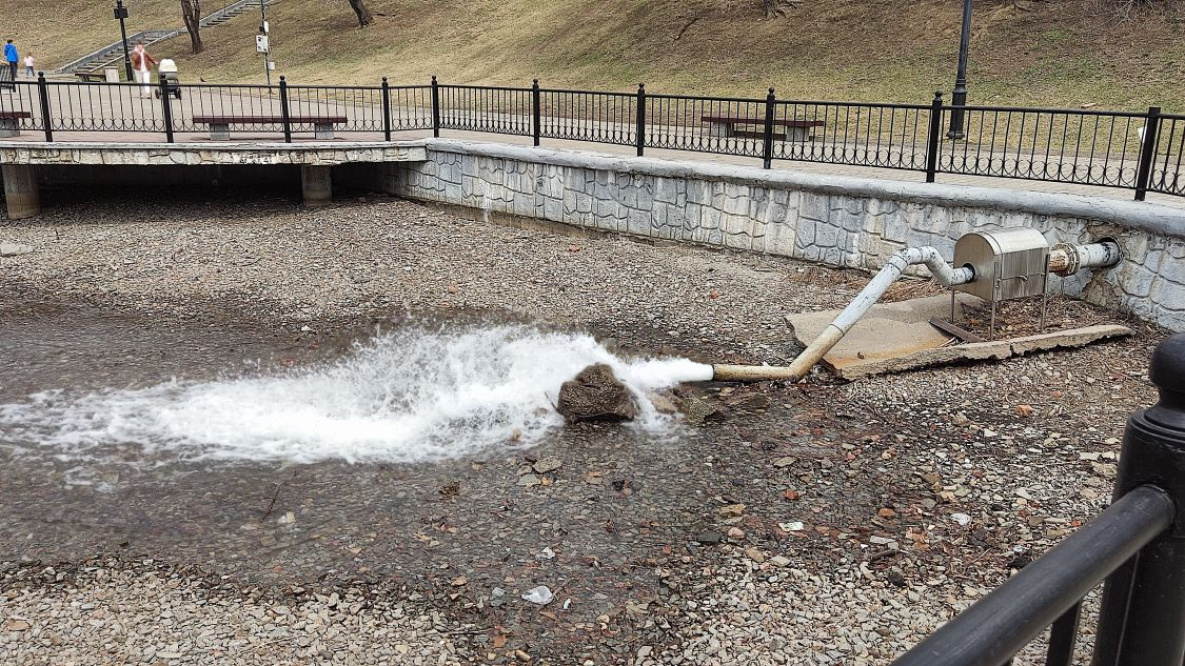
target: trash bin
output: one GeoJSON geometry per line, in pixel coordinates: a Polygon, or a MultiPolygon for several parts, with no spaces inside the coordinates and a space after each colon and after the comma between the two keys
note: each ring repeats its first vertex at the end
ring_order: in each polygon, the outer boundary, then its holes
{"type": "Polygon", "coordinates": [[[104,68],[105,81],[109,83],[120,83],[120,76],[118,68],[104,68]]]}

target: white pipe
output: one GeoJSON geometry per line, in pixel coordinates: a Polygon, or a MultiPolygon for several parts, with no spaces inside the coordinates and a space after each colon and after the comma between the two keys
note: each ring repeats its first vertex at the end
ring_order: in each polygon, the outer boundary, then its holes
{"type": "Polygon", "coordinates": [[[1049,259],[1049,271],[1059,275],[1071,275],[1083,269],[1110,267],[1116,265],[1121,258],[1119,247],[1115,241],[1108,240],[1097,243],[1081,245],[1072,243],[1059,243],[1051,249],[1049,259]]]}
{"type": "Polygon", "coordinates": [[[969,267],[953,269],[944,261],[936,248],[929,246],[903,249],[895,254],[860,293],[808,347],[787,367],[721,365],[713,365],[713,379],[717,381],[755,381],[784,380],[796,382],[803,378],[809,371],[868,311],[909,266],[924,264],[941,284],[947,287],[968,283],[974,279],[974,271],[969,267]]]}

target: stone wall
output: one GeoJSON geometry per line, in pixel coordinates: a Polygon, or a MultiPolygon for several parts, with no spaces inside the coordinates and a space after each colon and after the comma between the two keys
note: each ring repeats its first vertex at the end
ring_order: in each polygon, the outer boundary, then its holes
{"type": "Polygon", "coordinates": [[[1091,242],[1110,236],[1121,243],[1124,259],[1117,268],[1055,281],[1053,289],[1135,314],[1176,331],[1185,330],[1185,210],[1157,204],[987,188],[907,183],[637,158],[625,158],[533,148],[429,139],[425,162],[375,166],[382,188],[405,197],[619,233],[781,255],[842,267],[876,270],[890,254],[905,246],[932,245],[952,259],[955,240],[973,230],[1022,226],[1039,229],[1051,241],[1091,242]]]}

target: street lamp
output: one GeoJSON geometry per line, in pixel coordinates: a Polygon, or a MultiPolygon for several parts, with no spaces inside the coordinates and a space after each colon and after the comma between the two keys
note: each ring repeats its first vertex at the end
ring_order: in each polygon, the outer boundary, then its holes
{"type": "Polygon", "coordinates": [[[956,80],[952,93],[951,124],[947,136],[950,140],[964,139],[964,108],[967,97],[967,85],[966,73],[968,57],[972,11],[972,0],[964,0],[962,28],[956,80]]]}
{"type": "Polygon", "coordinates": [[[123,4],[123,0],[116,0],[116,5],[114,11],[115,18],[119,20],[124,54],[124,61],[126,78],[129,82],[133,80],[133,72],[128,45],[125,21],[128,16],[128,10],[123,4]]]}

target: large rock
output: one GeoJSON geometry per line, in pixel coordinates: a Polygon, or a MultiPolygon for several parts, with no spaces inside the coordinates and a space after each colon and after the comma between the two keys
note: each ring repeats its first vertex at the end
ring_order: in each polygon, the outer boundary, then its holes
{"type": "Polygon", "coordinates": [[[616,421],[633,420],[637,415],[637,406],[629,389],[617,379],[611,368],[604,364],[595,364],[584,369],[573,379],[564,383],[560,391],[557,409],[569,422],[588,421],[616,421]]]}

